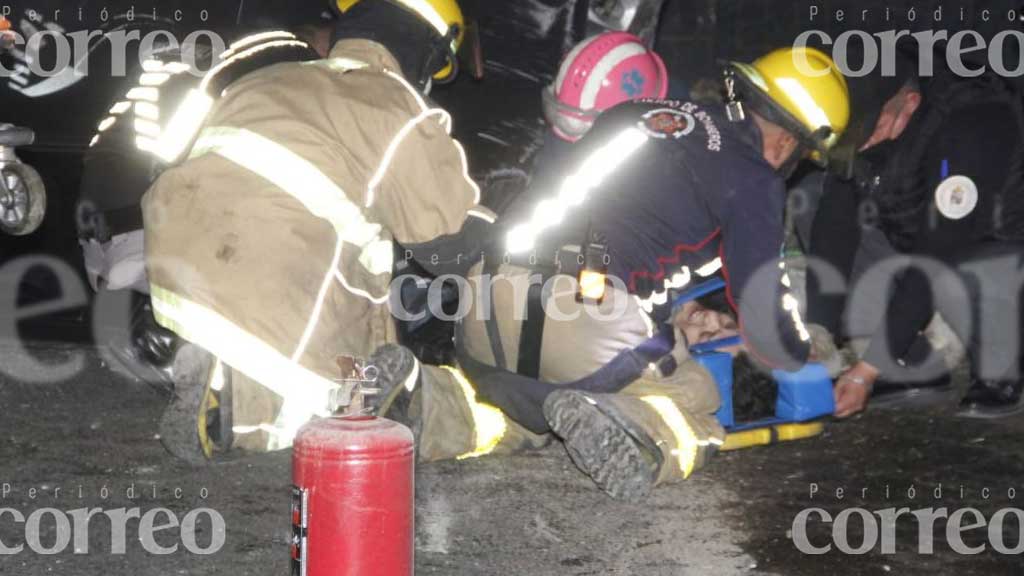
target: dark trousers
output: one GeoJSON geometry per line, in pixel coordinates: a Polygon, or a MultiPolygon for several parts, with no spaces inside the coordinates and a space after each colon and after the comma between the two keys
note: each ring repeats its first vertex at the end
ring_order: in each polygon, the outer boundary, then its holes
{"type": "Polygon", "coordinates": [[[1022,329],[1024,322],[1024,243],[1005,241],[990,241],[968,247],[951,256],[949,263],[954,272],[936,281],[933,298],[937,309],[965,344],[971,355],[973,372],[980,378],[992,380],[1014,380],[1020,378],[1021,360],[1024,355],[1022,329]]]}
{"type": "MultiPolygon", "coordinates": [[[[823,326],[838,338],[871,336],[878,321],[843,323],[848,308],[850,291],[873,264],[898,254],[880,230],[862,221],[860,196],[854,184],[815,172],[800,180],[791,190],[790,213],[798,239],[804,252],[812,264],[807,276],[807,301],[806,322],[823,326]],[[830,289],[812,262],[817,262],[837,273],[846,289],[836,292],[830,289]]],[[[880,310],[887,304],[888,294],[879,294],[870,304],[880,310]]]]}
{"type": "Polygon", "coordinates": [[[1001,240],[970,241],[954,253],[933,255],[940,265],[926,272],[914,269],[900,275],[895,290],[885,290],[863,274],[873,266],[897,254],[879,230],[863,224],[861,202],[853,184],[818,177],[797,186],[815,201],[807,215],[796,219],[795,224],[808,256],[838,270],[848,289],[838,294],[826,289],[817,274],[809,270],[807,281],[807,322],[823,326],[838,337],[872,335],[876,338],[886,338],[893,358],[911,366],[923,361],[932,351],[921,334],[935,312],[939,312],[970,351],[974,373],[985,379],[1016,379],[1019,375],[1022,347],[1021,329],[1024,324],[1024,268],[1024,243],[1001,240]],[[853,290],[874,294],[860,294],[859,311],[851,308],[853,290]],[[913,298],[912,306],[906,306],[908,292],[913,298]]]}

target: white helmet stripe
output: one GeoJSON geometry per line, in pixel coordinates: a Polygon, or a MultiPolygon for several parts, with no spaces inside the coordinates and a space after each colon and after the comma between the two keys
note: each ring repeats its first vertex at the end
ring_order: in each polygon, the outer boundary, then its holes
{"type": "Polygon", "coordinates": [[[631,42],[618,46],[607,53],[597,64],[589,76],[581,94],[580,108],[584,110],[594,109],[598,95],[606,79],[617,66],[628,58],[644,54],[648,51],[644,46],[631,42]]]}
{"type": "Polygon", "coordinates": [[[556,93],[561,89],[569,70],[573,67],[573,63],[581,52],[589,45],[600,37],[600,35],[595,35],[577,44],[563,60],[563,63],[559,70],[555,81],[553,85],[556,93]]]}
{"type": "Polygon", "coordinates": [[[774,81],[791,99],[805,116],[807,121],[813,123],[815,129],[823,127],[832,127],[827,115],[802,84],[794,78],[779,78],[774,81]]]}
{"type": "Polygon", "coordinates": [[[405,6],[419,15],[425,20],[443,37],[447,35],[449,30],[449,26],[442,17],[427,0],[394,0],[398,3],[405,6]]]}

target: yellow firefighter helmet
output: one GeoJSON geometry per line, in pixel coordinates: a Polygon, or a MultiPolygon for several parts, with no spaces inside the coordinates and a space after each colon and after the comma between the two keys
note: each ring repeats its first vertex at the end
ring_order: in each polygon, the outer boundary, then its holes
{"type": "Polygon", "coordinates": [[[754,110],[765,115],[768,119],[795,133],[812,149],[814,159],[819,160],[834,146],[848,126],[850,117],[850,99],[846,79],[829,56],[813,47],[779,48],[749,64],[730,62],[734,75],[747,89],[744,96],[754,110]]]}
{"type": "MultiPolygon", "coordinates": [[[[448,62],[443,69],[434,75],[435,81],[444,82],[452,79],[457,71],[457,61],[456,57],[465,34],[465,21],[461,10],[456,0],[387,0],[415,14],[428,24],[439,36],[448,42],[448,62]]],[[[343,14],[361,0],[333,0],[336,4],[337,10],[343,14]]]]}

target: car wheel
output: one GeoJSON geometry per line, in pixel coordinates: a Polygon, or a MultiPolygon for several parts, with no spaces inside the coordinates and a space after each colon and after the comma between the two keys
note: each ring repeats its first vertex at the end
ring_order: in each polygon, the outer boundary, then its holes
{"type": "Polygon", "coordinates": [[[21,236],[30,234],[38,229],[44,218],[46,211],[46,189],[42,179],[37,171],[29,165],[18,162],[0,166],[0,231],[10,235],[21,236]]]}

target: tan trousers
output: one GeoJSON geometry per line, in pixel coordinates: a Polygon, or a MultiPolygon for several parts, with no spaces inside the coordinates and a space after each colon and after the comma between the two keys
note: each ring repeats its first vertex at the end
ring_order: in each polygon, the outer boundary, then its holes
{"type": "Polygon", "coordinates": [[[265,452],[273,445],[274,439],[272,428],[284,403],[283,398],[254,380],[237,371],[232,371],[231,380],[232,392],[231,396],[234,439],[231,448],[257,452],[265,452]]]}
{"type": "MultiPolygon", "coordinates": [[[[672,375],[662,376],[652,367],[643,377],[617,394],[593,395],[596,401],[614,404],[619,413],[625,414],[661,448],[664,464],[659,475],[660,483],[684,478],[702,465],[711,446],[722,443],[725,433],[713,415],[721,402],[712,376],[691,358],[683,345],[673,352],[679,366],[672,375]]],[[[552,383],[570,382],[591,374],[622,351],[637,346],[652,335],[654,328],[634,297],[611,288],[600,306],[576,303],[574,280],[562,275],[550,282],[544,296],[546,318],[540,360],[540,379],[552,383]]],[[[473,457],[494,453],[505,453],[542,446],[552,441],[551,435],[537,436],[503,415],[498,409],[476,401],[471,383],[459,369],[425,367],[421,386],[412,403],[413,414],[422,424],[419,440],[419,456],[423,461],[473,457]]],[[[506,366],[517,366],[520,334],[531,274],[524,269],[504,264],[492,282],[495,317],[500,331],[506,366]]],[[[463,324],[466,351],[480,362],[495,364],[483,317],[485,310],[479,297],[486,281],[478,266],[472,274],[475,300],[463,324]]]]}

